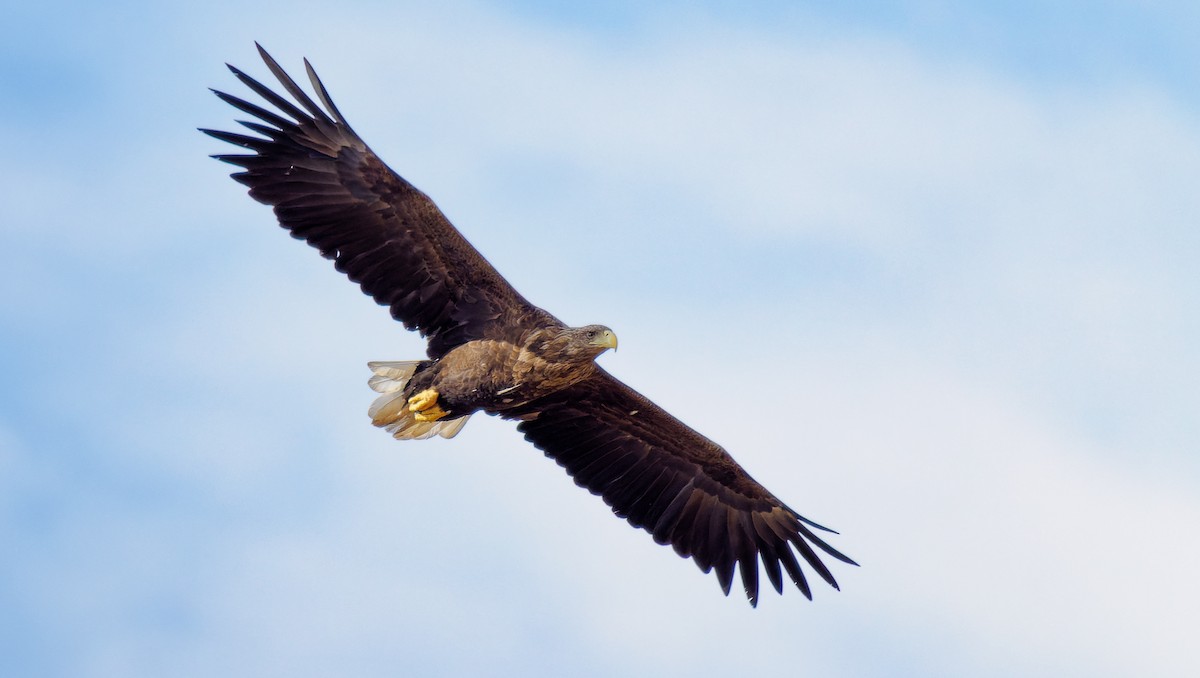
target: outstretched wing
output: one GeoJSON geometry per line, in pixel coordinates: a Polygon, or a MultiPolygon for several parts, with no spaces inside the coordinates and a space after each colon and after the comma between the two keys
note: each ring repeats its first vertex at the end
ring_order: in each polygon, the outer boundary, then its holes
{"type": "Polygon", "coordinates": [[[532,325],[562,323],[525,300],[450,223],[433,201],[385,165],[350,128],[306,59],[306,70],[322,108],[289,77],[261,46],[257,47],[266,64],[298,106],[230,65],[237,78],[276,109],[272,111],[214,89],[219,98],[262,122],[239,122],[263,137],[204,129],[208,135],[250,150],[251,154],[213,156],[245,169],[231,176],[250,188],[250,196],[272,207],[282,226],[317,249],[380,304],[389,306],[393,317],[429,338],[429,356],[435,359],[462,342],[477,338],[504,338],[516,329],[532,325]]]}
{"type": "Polygon", "coordinates": [[[810,528],[833,532],[798,515],[754,480],[721,448],[601,369],[591,378],[504,416],[523,420],[519,427],[526,438],[563,466],[579,485],[602,497],[618,516],[650,533],[659,544],[670,544],[679,555],[692,558],[704,573],[714,569],[724,592],[728,595],[736,566],[750,604],[757,605],[759,560],[774,588],[782,594],[781,567],[806,597],[813,597],[796,553],[834,589],[838,584],[813,547],[845,563],[857,564],[824,542],[810,528]]]}

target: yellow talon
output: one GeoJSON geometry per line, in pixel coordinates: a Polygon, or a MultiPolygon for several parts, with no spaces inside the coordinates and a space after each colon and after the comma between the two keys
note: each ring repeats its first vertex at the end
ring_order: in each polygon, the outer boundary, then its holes
{"type": "Polygon", "coordinates": [[[409,410],[413,412],[414,420],[425,422],[435,421],[448,415],[437,403],[438,393],[435,389],[426,389],[408,399],[409,410]]]}
{"type": "Polygon", "coordinates": [[[434,406],[439,395],[435,389],[426,389],[416,394],[408,399],[409,409],[415,411],[422,411],[434,406]]]}
{"type": "Polygon", "coordinates": [[[428,422],[436,421],[448,415],[440,406],[435,405],[422,411],[414,412],[413,416],[417,421],[428,422]]]}

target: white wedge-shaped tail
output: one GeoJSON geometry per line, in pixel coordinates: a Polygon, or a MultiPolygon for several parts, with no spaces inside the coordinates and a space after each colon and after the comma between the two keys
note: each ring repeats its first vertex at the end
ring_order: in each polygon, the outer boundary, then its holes
{"type": "Polygon", "coordinates": [[[368,413],[374,425],[390,432],[397,440],[426,439],[436,435],[446,438],[454,437],[464,426],[469,416],[433,421],[418,421],[409,409],[407,400],[404,396],[404,389],[421,361],[377,361],[367,363],[373,374],[368,383],[371,388],[381,394],[369,408],[368,413]]]}

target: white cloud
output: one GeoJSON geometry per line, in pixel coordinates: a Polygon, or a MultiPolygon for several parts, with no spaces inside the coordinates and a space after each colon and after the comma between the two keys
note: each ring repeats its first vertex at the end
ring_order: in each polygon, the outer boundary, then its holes
{"type": "Polygon", "coordinates": [[[894,618],[927,628],[933,638],[953,633],[961,644],[998,662],[1014,662],[1010,648],[1021,647],[1019,663],[1004,663],[1026,674],[1089,666],[1098,674],[1124,675],[1141,671],[1170,675],[1183,667],[1181,634],[1198,621],[1196,613],[1172,601],[1195,599],[1200,592],[1189,574],[1189,564],[1200,557],[1200,547],[1179,538],[1200,515],[1188,483],[1159,473],[1128,468],[1107,451],[1082,442],[1008,394],[983,392],[976,386],[917,363],[896,370],[871,363],[862,373],[817,368],[821,384],[833,385],[834,395],[811,389],[799,408],[814,422],[815,446],[836,453],[836,465],[852,469],[842,483],[869,501],[853,531],[864,531],[863,597],[875,603],[888,599],[894,618]]]}
{"type": "MultiPolygon", "coordinates": [[[[93,283],[56,267],[62,284],[4,295],[31,313],[72,284],[111,301],[114,324],[65,332],[86,366],[43,354],[46,384],[82,384],[89,396],[78,417],[77,475],[44,475],[16,498],[50,495],[56,529],[37,536],[9,571],[44,638],[79,640],[61,660],[75,674],[226,674],[233,668],[296,674],[551,670],[574,654],[599,673],[764,671],[798,665],[820,674],[1046,675],[1182,672],[1198,594],[1186,567],[1200,556],[1187,536],[1200,517],[1195,488],[1164,449],[1194,447],[1189,371],[1196,367],[1191,224],[1199,144],[1194,113],[1154,90],[1080,88],[1064,95],[973,66],[938,63],[892,41],[832,38],[814,43],[694,22],[623,48],[461,4],[456,13],[420,9],[311,23],[248,20],[205,50],[257,72],[248,37],[259,37],[293,71],[302,50],[312,57],[342,109],[386,159],[434,196],[529,297],[564,315],[610,309],[624,321],[621,353],[603,359],[614,371],[732,450],[753,474],[802,512],[843,532],[834,542],[865,566],[837,570],[843,593],[818,588],[812,605],[792,591],[755,609],[720,597],[714,580],[617,520],[502,422],[476,420],[454,441],[396,444],[366,424],[365,360],[417,357],[422,347],[314,255],[273,228],[267,211],[206,179],[192,139],[184,160],[172,143],[134,143],[121,171],[86,189],[85,198],[140,186],[195,202],[92,211],[90,201],[63,203],[64,222],[91,229],[65,247],[105,272],[150,261],[155,277],[93,283]],[[679,238],[758,246],[781,258],[814,259],[838,246],[864,278],[856,283],[740,269],[712,290],[655,295],[683,265],[669,257],[679,238]],[[616,247],[597,234],[620,238],[638,269],[598,256],[531,267],[529,259],[616,247]],[[1080,413],[1116,413],[1122,429],[1109,436],[1079,424],[1080,413]],[[595,286],[592,266],[634,281],[634,291],[595,286]],[[755,394],[750,425],[724,403],[747,389],[755,394]],[[703,328],[703,340],[679,346],[680,328],[703,328]],[[330,38],[354,23],[354,44],[330,38]]],[[[40,435],[0,433],[0,468],[30,478],[25,458],[47,458],[40,435]]],[[[194,124],[221,126],[231,113],[215,102],[194,124]]],[[[51,190],[39,183],[18,206],[26,218],[51,190]]],[[[39,386],[25,406],[51,413],[51,386],[39,386]]],[[[717,271],[726,248],[714,248],[688,268],[717,271]]],[[[40,247],[57,239],[53,232],[25,232],[40,247]]]]}

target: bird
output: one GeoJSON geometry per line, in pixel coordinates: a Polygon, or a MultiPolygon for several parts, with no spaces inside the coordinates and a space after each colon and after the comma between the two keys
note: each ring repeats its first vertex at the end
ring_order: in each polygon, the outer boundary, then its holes
{"type": "Polygon", "coordinates": [[[750,476],[728,452],[604,370],[595,358],[618,345],[615,331],[604,325],[569,326],[523,297],[450,222],[431,199],[390,168],[352,130],[308,60],[303,61],[316,101],[256,42],[259,55],[290,99],[226,63],[235,77],[271,109],[212,88],[214,95],[255,120],[237,120],[253,135],[203,128],[199,131],[249,152],[213,154],[213,158],[240,168],[231,177],[248,188],[252,199],[272,207],[281,227],[310,245],[407,328],[427,339],[426,359],[370,362],[369,386],[379,394],[368,410],[372,423],[402,440],[453,437],[476,411],[517,422],[516,430],[619,516],[715,577],[728,598],[736,570],[751,607],[759,603],[759,564],[776,592],[783,594],[783,573],[808,600],[813,595],[800,560],[835,590],[840,588],[820,553],[849,565],[858,564],[819,537],[816,532],[838,533],[798,514],[750,476]]]}

